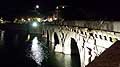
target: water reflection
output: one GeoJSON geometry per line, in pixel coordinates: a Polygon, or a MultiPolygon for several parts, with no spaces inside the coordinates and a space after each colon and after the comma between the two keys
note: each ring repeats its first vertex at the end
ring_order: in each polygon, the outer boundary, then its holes
{"type": "Polygon", "coordinates": [[[60,67],[72,67],[71,62],[72,64],[71,59],[71,55],[65,55],[61,53],[55,53],[55,56],[58,62],[60,67]]]}
{"type": "Polygon", "coordinates": [[[40,41],[38,41],[38,37],[34,37],[34,39],[32,40],[31,55],[32,59],[34,59],[35,60],[38,65],[39,63],[39,66],[46,67],[80,67],[80,65],[79,56],[75,55],[66,55],[61,53],[57,53],[53,52],[48,49],[46,43],[47,45],[47,43],[40,41]]]}
{"type": "Polygon", "coordinates": [[[51,56],[49,60],[51,59],[51,61],[49,63],[52,64],[52,65],[49,65],[49,67],[51,66],[51,67],[80,67],[80,63],[78,58],[79,56],[76,55],[73,55],[73,56],[72,55],[66,55],[61,53],[56,53],[52,57],[51,56]],[[53,64],[55,64],[53,65],[53,64]]]}
{"type": "Polygon", "coordinates": [[[32,42],[31,52],[32,52],[31,56],[33,60],[34,59],[35,60],[37,64],[41,65],[42,60],[43,62],[44,56],[44,51],[41,45],[41,42],[40,44],[37,37],[35,37],[32,42]]]}
{"type": "MultiPolygon", "coordinates": [[[[46,39],[41,40],[43,39],[41,38],[39,42],[38,38],[39,39],[38,37],[34,37],[32,41],[33,42],[25,43],[29,40],[26,40],[28,34],[20,33],[16,33],[9,31],[4,32],[6,33],[1,33],[2,36],[1,37],[0,41],[4,40],[5,41],[4,46],[6,46],[2,49],[6,49],[1,51],[0,50],[1,55],[0,56],[0,65],[2,64],[7,66],[3,66],[5,67],[11,66],[13,67],[39,67],[37,66],[42,67],[80,67],[79,65],[81,64],[76,60],[80,60],[78,58],[78,56],[74,56],[74,57],[70,55],[65,55],[61,53],[56,53],[50,50],[49,49],[46,39]],[[29,58],[28,55],[26,58],[26,54],[28,54],[29,54],[29,58]],[[26,53],[26,49],[27,49],[29,50],[27,50],[28,52],[26,53]],[[31,59],[32,57],[32,61],[31,59]]],[[[30,33],[29,35],[32,37],[32,36],[30,33]]],[[[30,38],[29,36],[28,39],[30,38]]]]}
{"type": "Polygon", "coordinates": [[[4,31],[1,31],[1,33],[0,38],[1,36],[0,40],[3,40],[4,35],[4,31]]]}
{"type": "Polygon", "coordinates": [[[51,54],[47,63],[46,62],[47,66],[44,67],[71,67],[71,60],[70,62],[71,58],[70,55],[65,55],[61,53],[53,53],[55,54],[51,54]]]}

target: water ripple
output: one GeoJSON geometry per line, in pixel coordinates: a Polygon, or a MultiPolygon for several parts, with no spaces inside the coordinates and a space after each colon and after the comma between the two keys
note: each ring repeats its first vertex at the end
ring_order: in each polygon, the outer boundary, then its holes
{"type": "Polygon", "coordinates": [[[44,51],[42,47],[42,43],[39,43],[39,42],[37,38],[38,37],[35,37],[32,42],[31,52],[32,54],[31,55],[32,59],[34,59],[35,60],[37,64],[41,65],[41,63],[44,59],[44,51]]]}

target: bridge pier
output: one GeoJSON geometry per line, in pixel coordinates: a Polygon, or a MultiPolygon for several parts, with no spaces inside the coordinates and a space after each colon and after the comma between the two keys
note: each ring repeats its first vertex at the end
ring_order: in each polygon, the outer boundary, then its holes
{"type": "Polygon", "coordinates": [[[70,47],[71,42],[70,38],[66,38],[66,40],[64,44],[65,44],[63,49],[63,53],[66,54],[71,54],[71,45],[70,47]]]}
{"type": "Polygon", "coordinates": [[[6,31],[1,31],[1,33],[0,38],[1,36],[0,40],[2,40],[3,42],[4,36],[4,32],[6,31]]]}

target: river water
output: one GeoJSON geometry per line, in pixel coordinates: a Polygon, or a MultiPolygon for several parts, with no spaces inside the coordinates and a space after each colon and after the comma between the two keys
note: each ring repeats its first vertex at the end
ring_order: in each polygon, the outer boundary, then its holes
{"type": "Polygon", "coordinates": [[[14,32],[10,32],[12,31],[8,32],[4,32],[4,35],[1,33],[0,39],[1,37],[0,44],[0,67],[80,67],[80,63],[79,61],[81,60],[77,59],[80,57],[77,55],[65,55],[61,53],[57,53],[51,50],[50,46],[49,48],[47,42],[45,38],[39,38],[42,40],[38,40],[38,37],[35,36],[31,41],[26,41],[25,37],[28,36],[23,34],[25,33],[14,34],[14,32]]]}

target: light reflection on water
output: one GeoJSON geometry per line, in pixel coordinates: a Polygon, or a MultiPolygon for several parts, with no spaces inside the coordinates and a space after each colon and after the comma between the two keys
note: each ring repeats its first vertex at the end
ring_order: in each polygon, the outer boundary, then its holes
{"type": "MultiPolygon", "coordinates": [[[[60,53],[55,53],[56,63],[58,66],[59,67],[80,67],[79,57],[78,59],[79,56],[75,55],[67,55],[60,53]]],[[[54,67],[55,67],[55,66],[54,65],[54,67]]]]}
{"type": "MultiPolygon", "coordinates": [[[[79,59],[75,56],[73,59],[71,55],[65,55],[61,53],[55,53],[50,50],[47,49],[49,49],[47,44],[46,41],[44,42],[45,41],[41,42],[43,41],[39,42],[37,37],[34,37],[33,41],[32,39],[32,44],[28,44],[26,45],[31,45],[30,48],[31,46],[30,50],[31,49],[30,51],[28,46],[27,48],[29,49],[25,51],[28,52],[27,55],[28,53],[27,58],[30,54],[30,58],[31,58],[40,66],[37,66],[37,67],[41,66],[40,67],[42,66],[43,67],[80,67],[79,64],[79,62],[76,62],[76,59],[78,60],[79,59]],[[75,61],[73,61],[74,59],[75,61]]],[[[1,33],[1,37],[0,40],[4,40],[4,33],[1,33]]],[[[18,35],[17,34],[16,40],[19,39],[17,37],[22,37],[18,35]]],[[[17,45],[19,42],[16,42],[17,45]]],[[[36,66],[32,66],[35,67],[36,67],[36,66]]]]}
{"type": "Polygon", "coordinates": [[[50,67],[81,67],[79,65],[81,64],[76,60],[80,60],[78,58],[78,56],[74,56],[74,57],[70,55],[66,55],[61,53],[55,53],[51,56],[49,56],[49,59],[47,59],[48,57],[47,53],[48,54],[47,50],[48,52],[47,48],[46,48],[44,43],[43,42],[39,42],[37,37],[35,37],[32,42],[31,53],[30,57],[34,60],[35,60],[35,61],[39,66],[50,67]],[[47,62],[44,61],[47,60],[47,62]]]}
{"type": "Polygon", "coordinates": [[[39,43],[38,39],[36,38],[38,37],[35,37],[32,42],[31,52],[32,54],[31,55],[32,59],[34,59],[35,60],[37,64],[41,65],[42,60],[43,62],[44,56],[44,51],[41,45],[43,44],[39,43]]]}
{"type": "Polygon", "coordinates": [[[58,65],[61,67],[72,67],[71,62],[72,64],[71,59],[71,55],[65,55],[61,53],[55,53],[56,60],[59,62],[56,62],[60,64],[58,65]]]}

